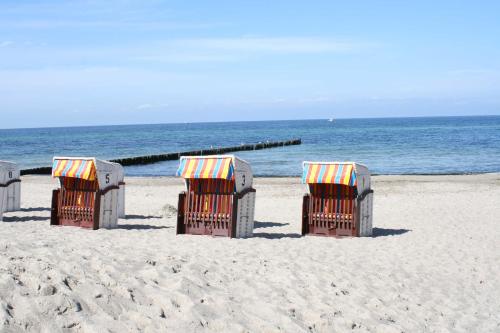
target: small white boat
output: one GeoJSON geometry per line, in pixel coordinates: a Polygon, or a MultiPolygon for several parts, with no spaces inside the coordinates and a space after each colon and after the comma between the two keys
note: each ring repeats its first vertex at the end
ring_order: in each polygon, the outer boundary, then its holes
{"type": "Polygon", "coordinates": [[[328,121],[330,122],[334,122],[334,118],[329,118],[328,121]]]}

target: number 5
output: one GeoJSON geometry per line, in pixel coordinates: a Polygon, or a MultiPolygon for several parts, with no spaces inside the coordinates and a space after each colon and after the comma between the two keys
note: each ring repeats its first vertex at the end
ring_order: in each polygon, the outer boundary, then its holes
{"type": "Polygon", "coordinates": [[[106,180],[106,184],[109,184],[110,180],[110,175],[108,174],[107,173],[105,177],[106,180]]]}

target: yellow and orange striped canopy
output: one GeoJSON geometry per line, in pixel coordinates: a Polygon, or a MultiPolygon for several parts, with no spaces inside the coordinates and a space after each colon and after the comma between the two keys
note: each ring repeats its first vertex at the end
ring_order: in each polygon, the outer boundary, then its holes
{"type": "Polygon", "coordinates": [[[319,183],[332,184],[338,184],[352,186],[356,186],[357,184],[356,173],[353,164],[339,163],[324,163],[304,162],[302,182],[309,184],[319,183]]]}
{"type": "Polygon", "coordinates": [[[230,180],[234,179],[234,167],[231,157],[213,157],[208,158],[194,157],[183,157],[180,162],[176,175],[189,179],[223,179],[230,180]]]}
{"type": "Polygon", "coordinates": [[[95,165],[93,160],[71,159],[55,159],[53,163],[52,172],[52,177],[68,177],[88,180],[92,181],[96,180],[96,170],[95,165]]]}

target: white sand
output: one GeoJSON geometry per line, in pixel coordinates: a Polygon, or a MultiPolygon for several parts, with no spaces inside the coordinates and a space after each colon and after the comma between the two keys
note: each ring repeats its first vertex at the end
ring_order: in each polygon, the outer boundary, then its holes
{"type": "Polygon", "coordinates": [[[175,206],[182,183],[179,179],[127,179],[127,218],[119,221],[120,229],[91,231],[73,227],[49,227],[52,181],[47,177],[24,177],[22,185],[22,212],[6,213],[0,227],[0,332],[28,331],[121,332],[139,331],[318,332],[349,331],[376,332],[500,332],[500,175],[477,176],[403,177],[374,177],[374,215],[375,237],[338,239],[319,237],[299,237],[302,188],[298,179],[257,179],[256,237],[251,239],[231,239],[200,236],[175,236],[175,218],[168,205],[175,206]]]}

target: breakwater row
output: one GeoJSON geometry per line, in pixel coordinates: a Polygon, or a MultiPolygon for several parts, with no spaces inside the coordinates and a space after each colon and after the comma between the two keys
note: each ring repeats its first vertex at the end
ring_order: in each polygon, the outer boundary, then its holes
{"type": "MultiPolygon", "coordinates": [[[[109,161],[119,163],[123,166],[143,165],[156,163],[158,162],[165,161],[178,160],[182,156],[193,156],[214,155],[231,153],[232,152],[258,150],[295,145],[299,145],[302,143],[300,138],[285,141],[261,142],[254,144],[243,144],[238,146],[215,148],[206,149],[191,151],[180,152],[152,155],[143,156],[124,158],[111,160],[109,161]]],[[[52,173],[52,167],[38,167],[40,168],[25,169],[21,171],[21,175],[47,175],[52,173]]]]}

